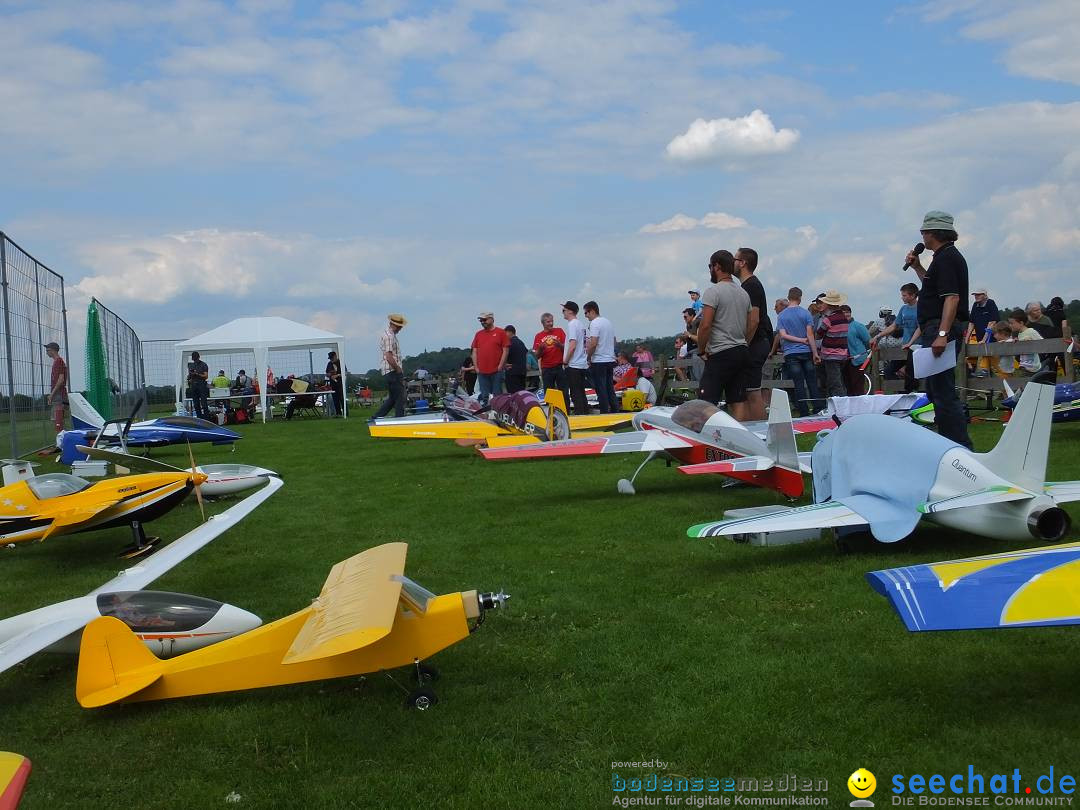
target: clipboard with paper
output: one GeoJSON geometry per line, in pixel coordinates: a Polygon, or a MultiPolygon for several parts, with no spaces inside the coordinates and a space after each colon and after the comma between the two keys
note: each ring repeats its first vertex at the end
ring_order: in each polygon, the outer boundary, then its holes
{"type": "Polygon", "coordinates": [[[935,357],[931,347],[922,347],[914,349],[912,353],[913,369],[913,376],[918,379],[924,379],[938,373],[954,368],[957,362],[956,341],[954,340],[948,343],[940,356],[935,357]]]}

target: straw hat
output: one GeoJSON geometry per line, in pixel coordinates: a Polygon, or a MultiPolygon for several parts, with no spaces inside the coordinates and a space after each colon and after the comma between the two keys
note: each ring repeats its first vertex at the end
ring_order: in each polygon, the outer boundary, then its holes
{"type": "Polygon", "coordinates": [[[847,302],[847,296],[835,290],[829,290],[825,295],[820,298],[821,302],[829,306],[839,307],[847,302]]]}
{"type": "Polygon", "coordinates": [[[407,320],[403,314],[397,313],[392,313],[388,315],[389,323],[396,326],[403,327],[407,325],[407,320]]]}

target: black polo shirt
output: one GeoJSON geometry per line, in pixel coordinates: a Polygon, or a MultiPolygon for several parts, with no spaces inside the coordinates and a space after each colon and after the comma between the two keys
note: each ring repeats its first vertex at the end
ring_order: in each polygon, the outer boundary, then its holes
{"type": "Polygon", "coordinates": [[[966,261],[955,245],[950,243],[936,251],[923,279],[917,306],[917,317],[920,326],[942,317],[944,296],[958,295],[955,322],[966,322],[970,319],[968,299],[969,289],[968,267],[966,261]]]}
{"type": "Polygon", "coordinates": [[[766,296],[763,286],[756,275],[752,275],[740,284],[750,297],[751,305],[759,309],[759,323],[753,341],[766,340],[771,343],[773,336],[773,330],[770,318],[766,296]]]}

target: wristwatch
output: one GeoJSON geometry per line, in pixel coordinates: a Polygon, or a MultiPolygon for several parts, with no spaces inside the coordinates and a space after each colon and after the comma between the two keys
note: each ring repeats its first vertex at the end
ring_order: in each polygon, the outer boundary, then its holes
{"type": "Polygon", "coordinates": [[[945,331],[938,330],[938,337],[946,337],[948,333],[945,331]]]}

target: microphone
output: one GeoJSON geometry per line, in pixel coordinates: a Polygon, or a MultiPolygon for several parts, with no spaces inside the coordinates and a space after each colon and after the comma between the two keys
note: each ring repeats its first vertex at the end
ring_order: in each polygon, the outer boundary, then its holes
{"type": "MultiPolygon", "coordinates": [[[[914,246],[913,251],[916,256],[920,255],[925,251],[925,246],[921,241],[914,246]]],[[[906,262],[903,266],[903,271],[907,271],[911,266],[911,262],[906,262]]]]}

